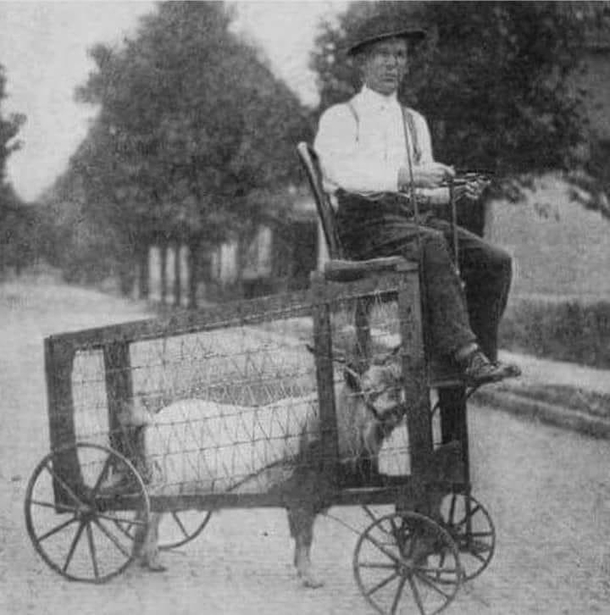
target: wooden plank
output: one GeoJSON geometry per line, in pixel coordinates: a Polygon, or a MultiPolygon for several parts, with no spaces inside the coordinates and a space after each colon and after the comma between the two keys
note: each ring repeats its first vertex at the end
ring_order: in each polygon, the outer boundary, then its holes
{"type": "MultiPolygon", "coordinates": [[[[285,508],[287,503],[285,495],[280,489],[271,493],[236,494],[232,493],[192,494],[168,495],[150,495],[151,509],[156,512],[176,511],[197,509],[204,510],[212,510],[230,508],[276,507],[285,508]]],[[[367,488],[349,489],[338,489],[326,492],[329,506],[349,506],[394,504],[400,500],[402,509],[410,509],[412,500],[409,477],[405,477],[405,484],[367,488]]],[[[107,507],[129,508],[129,499],[114,498],[107,507]]]]}
{"type": "Polygon", "coordinates": [[[138,432],[143,430],[131,429],[123,429],[119,419],[121,413],[128,412],[133,402],[133,387],[129,344],[125,342],[116,342],[106,345],[103,349],[107,405],[108,410],[109,440],[110,447],[125,456],[139,468],[139,462],[144,456],[138,436],[138,432]]]}
{"type": "Polygon", "coordinates": [[[324,297],[325,282],[321,274],[314,272],[311,277],[312,297],[314,301],[313,310],[313,325],[315,360],[318,395],[321,438],[322,463],[326,476],[334,476],[339,459],[338,438],[334,386],[334,372],[332,348],[332,335],[329,306],[324,297]]]}
{"type": "Polygon", "coordinates": [[[347,282],[359,280],[374,275],[372,274],[381,275],[385,273],[394,272],[399,268],[402,270],[409,268],[415,271],[418,269],[418,264],[412,261],[408,261],[401,257],[382,257],[374,259],[358,261],[350,260],[332,259],[324,266],[324,276],[328,281],[347,282]]]}
{"type": "Polygon", "coordinates": [[[282,317],[294,317],[305,316],[310,313],[310,297],[307,291],[301,292],[226,303],[194,311],[183,311],[169,316],[129,322],[54,335],[48,339],[59,339],[75,348],[95,348],[116,342],[129,342],[156,339],[173,335],[181,335],[214,329],[222,327],[256,324],[282,317]]]}
{"type": "Polygon", "coordinates": [[[405,397],[408,410],[407,417],[412,476],[416,484],[417,498],[423,498],[427,471],[430,465],[433,450],[429,390],[427,384],[427,375],[423,333],[419,274],[406,270],[401,281],[398,296],[399,315],[402,345],[401,350],[405,397]]]}
{"type": "MultiPolygon", "coordinates": [[[[244,301],[234,301],[194,311],[183,311],[169,316],[130,322],[58,334],[50,336],[48,340],[59,340],[75,349],[93,349],[102,347],[108,344],[143,341],[206,331],[226,327],[253,325],[278,319],[309,316],[313,299],[310,290],[300,292],[277,295],[244,301]]],[[[320,290],[326,302],[348,301],[365,296],[390,294],[396,290],[401,275],[396,273],[377,276],[351,283],[328,283],[320,290]]]]}
{"type": "Polygon", "coordinates": [[[462,463],[464,470],[464,479],[466,483],[470,483],[469,458],[469,445],[467,415],[467,405],[466,390],[463,385],[440,388],[438,392],[439,396],[440,415],[441,425],[441,437],[444,444],[456,441],[460,443],[462,459],[462,463]]]}
{"type": "Polygon", "coordinates": [[[55,450],[69,444],[73,444],[75,440],[75,428],[73,418],[74,408],[73,404],[71,380],[73,367],[74,353],[71,348],[60,340],[52,340],[46,339],[44,343],[44,351],[45,371],[47,390],[47,400],[51,450],[55,450]]]}
{"type": "Polygon", "coordinates": [[[396,294],[402,277],[402,273],[389,273],[381,275],[373,275],[368,278],[352,282],[337,282],[327,281],[322,290],[320,291],[325,301],[332,303],[354,301],[360,299],[362,300],[374,296],[384,298],[396,294]]]}
{"type": "MultiPolygon", "coordinates": [[[[74,405],[72,391],[72,376],[74,357],[74,352],[70,345],[64,343],[60,340],[48,340],[44,341],[44,351],[45,371],[47,390],[47,406],[51,451],[58,451],[53,460],[53,471],[74,490],[82,481],[82,477],[75,445],[76,441],[74,418],[74,405]]],[[[54,479],[53,485],[56,504],[69,504],[73,502],[54,479]]]]}
{"type": "Polygon", "coordinates": [[[371,310],[373,303],[368,297],[356,299],[354,316],[356,333],[356,350],[359,363],[363,366],[368,365],[371,357],[371,346],[372,344],[370,322],[371,310]]]}

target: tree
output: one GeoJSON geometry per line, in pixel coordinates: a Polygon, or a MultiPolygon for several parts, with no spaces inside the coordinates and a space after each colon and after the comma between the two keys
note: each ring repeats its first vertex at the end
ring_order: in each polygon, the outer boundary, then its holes
{"type": "MultiPolygon", "coordinates": [[[[276,190],[297,180],[298,163],[293,151],[294,143],[307,136],[308,116],[293,92],[275,78],[259,52],[230,32],[232,15],[221,2],[168,2],[160,4],[155,12],[144,19],[136,36],[117,48],[97,44],[90,52],[97,67],[77,93],[78,100],[100,106],[100,113],[87,138],[72,159],[71,167],[82,179],[84,194],[83,212],[97,224],[114,229],[125,260],[140,259],[142,270],[147,263],[147,243],[154,242],[165,246],[168,241],[189,244],[191,255],[202,247],[254,232],[262,215],[272,204],[276,190]]],[[[197,255],[191,259],[191,272],[198,262],[197,255]]]]}
{"type": "Polygon", "coordinates": [[[12,114],[5,118],[2,112],[2,103],[6,98],[5,86],[6,82],[4,68],[0,63],[0,227],[1,231],[0,242],[0,272],[8,265],[20,269],[22,265],[31,260],[32,247],[29,238],[28,229],[31,225],[31,212],[25,209],[6,177],[6,165],[11,154],[20,148],[21,144],[16,138],[21,127],[25,120],[25,116],[21,114],[12,114]]]}
{"type": "Polygon", "coordinates": [[[354,29],[364,16],[379,12],[389,12],[399,19],[421,19],[427,24],[430,35],[415,57],[409,75],[399,94],[403,102],[424,110],[431,125],[437,158],[462,168],[491,170],[501,177],[557,169],[571,169],[582,161],[577,159],[578,147],[588,136],[582,105],[582,93],[571,88],[570,77],[579,67],[583,28],[590,15],[581,8],[584,3],[595,13],[590,3],[554,2],[366,2],[352,4],[336,25],[326,23],[320,33],[311,65],[318,74],[323,107],[347,96],[357,88],[354,68],[341,52],[354,29]]]}
{"type": "Polygon", "coordinates": [[[305,114],[294,94],[275,78],[254,50],[230,32],[231,15],[221,3],[168,2],[160,4],[157,12],[144,20],[137,36],[118,51],[99,44],[91,52],[97,68],[77,94],[81,101],[102,105],[93,147],[74,161],[89,175],[86,189],[92,200],[114,202],[119,226],[132,219],[141,232],[163,230],[173,235],[198,236],[217,243],[256,220],[270,190],[296,178],[296,161],[292,151],[293,143],[304,133],[305,114]]]}
{"type": "Polygon", "coordinates": [[[21,127],[25,121],[25,116],[22,114],[12,114],[7,117],[3,116],[1,107],[2,101],[6,99],[6,91],[5,93],[6,80],[4,67],[0,63],[0,189],[7,189],[6,170],[6,164],[10,155],[21,147],[21,143],[16,138],[21,127]]]}

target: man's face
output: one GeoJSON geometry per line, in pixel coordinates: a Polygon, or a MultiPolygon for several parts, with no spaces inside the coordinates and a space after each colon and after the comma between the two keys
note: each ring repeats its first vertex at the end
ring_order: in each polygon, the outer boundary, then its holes
{"type": "Polygon", "coordinates": [[[383,95],[389,95],[397,91],[406,71],[408,56],[407,41],[401,38],[394,38],[380,41],[372,44],[363,51],[363,62],[362,67],[364,84],[369,88],[383,95]]]}

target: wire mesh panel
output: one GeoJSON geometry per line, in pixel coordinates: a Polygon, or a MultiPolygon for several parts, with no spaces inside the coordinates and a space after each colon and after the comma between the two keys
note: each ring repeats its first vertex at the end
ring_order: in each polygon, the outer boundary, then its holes
{"type": "MultiPolygon", "coordinates": [[[[341,391],[336,410],[338,428],[339,456],[344,469],[356,485],[375,484],[385,475],[395,476],[410,474],[409,443],[406,410],[404,403],[402,371],[400,350],[401,344],[400,322],[398,308],[398,288],[395,279],[389,284],[381,284],[371,293],[345,293],[344,297],[340,295],[331,303],[331,329],[332,351],[335,358],[344,358],[348,365],[365,377],[361,382],[361,389],[354,391],[348,387],[341,391]],[[386,431],[379,439],[379,447],[362,445],[363,435],[355,423],[354,404],[372,404],[383,395],[384,403],[395,404],[396,416],[389,415],[387,425],[375,423],[372,428],[386,431]],[[378,365],[383,368],[374,371],[369,369],[371,365],[378,365]]],[[[371,416],[365,416],[363,420],[369,420],[371,416]]]]}
{"type": "Polygon", "coordinates": [[[61,342],[74,350],[60,372],[69,375],[67,382],[51,384],[50,391],[60,390],[64,393],[51,395],[51,425],[61,425],[64,435],[54,440],[64,445],[70,439],[109,446],[130,459],[146,479],[152,494],[173,495],[236,493],[265,494],[281,486],[303,468],[327,469],[327,465],[360,485],[374,484],[384,475],[404,475],[410,473],[409,392],[404,389],[404,353],[395,353],[405,333],[399,314],[398,274],[350,284],[326,283],[316,290],[283,300],[242,302],[199,313],[183,321],[134,323],[62,336],[61,342]],[[346,368],[356,379],[345,378],[346,368]],[[60,410],[62,421],[52,415],[60,410]]]}

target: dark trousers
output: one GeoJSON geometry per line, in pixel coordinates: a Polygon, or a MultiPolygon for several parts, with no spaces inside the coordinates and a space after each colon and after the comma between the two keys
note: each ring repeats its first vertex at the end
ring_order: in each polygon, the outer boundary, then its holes
{"type": "Polygon", "coordinates": [[[387,194],[372,201],[362,196],[341,192],[337,194],[339,205],[337,220],[340,238],[346,257],[354,259],[365,259],[383,256],[398,255],[421,261],[425,308],[428,319],[430,339],[435,352],[441,355],[449,355],[470,342],[477,341],[487,356],[494,361],[497,356],[497,335],[499,323],[506,306],[512,275],[511,258],[507,253],[461,227],[457,227],[459,276],[453,258],[451,223],[434,216],[432,211],[423,212],[417,225],[407,199],[401,195],[387,194]]]}

